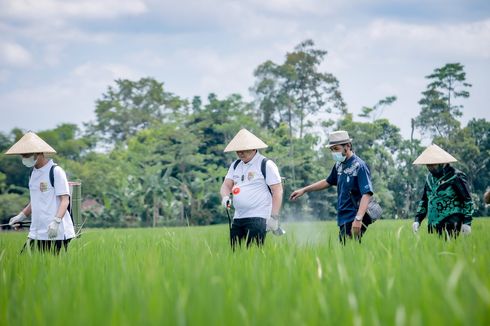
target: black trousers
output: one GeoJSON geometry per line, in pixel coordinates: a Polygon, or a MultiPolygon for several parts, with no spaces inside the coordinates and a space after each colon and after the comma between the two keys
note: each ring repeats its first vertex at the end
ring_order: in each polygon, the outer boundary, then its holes
{"type": "Polygon", "coordinates": [[[457,214],[446,217],[435,225],[428,224],[428,233],[437,233],[440,237],[444,236],[445,239],[450,238],[455,238],[459,235],[463,222],[464,216],[457,214]]]}
{"type": "Polygon", "coordinates": [[[255,244],[259,246],[263,245],[266,235],[266,218],[253,217],[251,218],[242,218],[234,219],[231,227],[230,234],[230,240],[232,249],[235,249],[237,245],[241,245],[244,240],[246,241],[246,245],[248,248],[251,244],[255,244]]]}
{"type": "MultiPolygon", "coordinates": [[[[339,241],[343,244],[345,245],[346,241],[347,238],[352,239],[353,237],[351,228],[354,221],[350,222],[348,222],[339,226],[339,241]]],[[[354,237],[360,242],[363,235],[366,231],[368,226],[372,223],[372,219],[366,214],[363,218],[360,233],[360,234],[354,237]]]]}
{"type": "Polygon", "coordinates": [[[41,252],[51,252],[58,255],[62,247],[66,250],[71,239],[61,240],[38,240],[28,239],[26,245],[28,244],[29,245],[31,249],[36,249],[40,251],[41,252]]]}

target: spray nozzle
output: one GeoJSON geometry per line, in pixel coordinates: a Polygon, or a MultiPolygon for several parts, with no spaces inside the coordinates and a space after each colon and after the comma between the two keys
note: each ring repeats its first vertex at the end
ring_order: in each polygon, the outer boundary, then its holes
{"type": "Polygon", "coordinates": [[[286,231],[280,227],[279,226],[276,230],[272,231],[273,234],[277,236],[281,236],[286,234],[286,231]]]}
{"type": "Polygon", "coordinates": [[[229,196],[229,198],[226,203],[227,210],[228,209],[230,209],[232,204],[233,196],[233,195],[230,191],[229,196]]]}

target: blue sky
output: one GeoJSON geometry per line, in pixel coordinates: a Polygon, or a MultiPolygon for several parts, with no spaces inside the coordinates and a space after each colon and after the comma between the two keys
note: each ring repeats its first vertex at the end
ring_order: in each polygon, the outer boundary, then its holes
{"type": "Polygon", "coordinates": [[[470,98],[460,103],[465,105],[463,123],[474,117],[490,119],[490,1],[433,1],[361,0],[357,1],[275,0],[176,0],[0,0],[0,131],[7,132],[16,126],[29,131],[52,128],[63,122],[80,124],[94,119],[95,102],[117,78],[137,79],[150,76],[164,82],[167,91],[189,99],[196,94],[205,98],[211,91],[223,98],[232,93],[240,93],[247,99],[252,99],[248,88],[254,84],[253,71],[258,65],[269,59],[281,64],[286,53],[307,38],[313,39],[317,47],[329,51],[321,70],[334,74],[340,80],[340,86],[350,111],[358,113],[363,106],[371,106],[384,97],[394,95],[399,99],[383,112],[383,116],[401,128],[405,138],[410,135],[410,118],[415,117],[420,109],[417,103],[428,82],[423,77],[447,63],[460,62],[465,66],[467,81],[473,84],[470,98]]]}

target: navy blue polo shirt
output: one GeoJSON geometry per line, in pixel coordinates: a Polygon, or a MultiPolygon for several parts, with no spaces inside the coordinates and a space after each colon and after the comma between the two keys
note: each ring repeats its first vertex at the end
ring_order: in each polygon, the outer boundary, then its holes
{"type": "Polygon", "coordinates": [[[337,186],[338,201],[337,204],[337,221],[339,226],[354,220],[356,215],[361,197],[365,194],[373,194],[373,188],[370,177],[370,172],[368,167],[364,161],[354,154],[344,162],[340,163],[336,163],[327,179],[326,180],[330,185],[337,186]]]}

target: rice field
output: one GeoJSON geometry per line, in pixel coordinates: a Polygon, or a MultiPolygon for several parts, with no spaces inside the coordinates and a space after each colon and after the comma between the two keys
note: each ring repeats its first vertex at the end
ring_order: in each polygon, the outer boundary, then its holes
{"type": "Polygon", "coordinates": [[[23,232],[0,232],[0,325],[344,325],[490,325],[490,218],[474,220],[472,236],[445,241],[427,233],[425,221],[417,237],[411,233],[411,221],[378,221],[369,228],[361,245],[352,241],[345,246],[338,244],[336,223],[330,222],[300,223],[285,224],[288,233],[281,238],[268,234],[265,247],[230,251],[227,225],[184,228],[132,229],[90,229],[70,244],[69,250],[57,256],[35,252],[19,253],[27,234],[23,232]]]}

